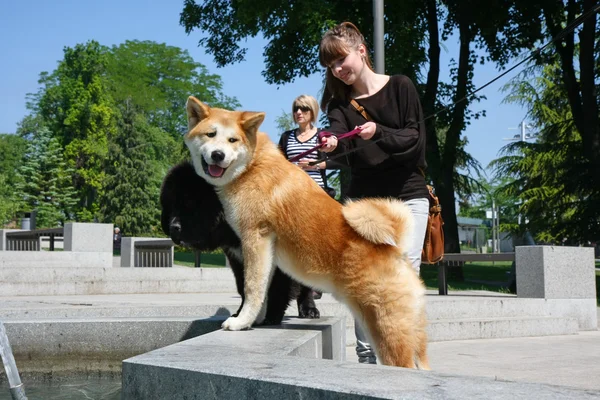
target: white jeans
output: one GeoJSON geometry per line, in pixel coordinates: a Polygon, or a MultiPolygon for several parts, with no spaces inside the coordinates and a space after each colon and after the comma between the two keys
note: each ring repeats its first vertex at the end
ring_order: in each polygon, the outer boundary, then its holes
{"type": "MultiPolygon", "coordinates": [[[[429,200],[425,198],[409,200],[404,202],[410,209],[413,215],[414,223],[414,229],[412,234],[411,245],[407,251],[407,256],[418,274],[420,270],[422,250],[427,226],[429,211],[429,200]]],[[[365,363],[376,364],[376,357],[375,353],[372,349],[363,330],[355,318],[355,331],[357,343],[356,347],[356,351],[359,359],[359,363],[365,363]]]]}

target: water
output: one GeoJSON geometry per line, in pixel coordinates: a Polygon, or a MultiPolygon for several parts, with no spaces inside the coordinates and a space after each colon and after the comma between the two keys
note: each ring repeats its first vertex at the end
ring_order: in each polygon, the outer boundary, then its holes
{"type": "MultiPolygon", "coordinates": [[[[38,382],[24,382],[25,390],[28,400],[120,400],[121,396],[121,379],[89,378],[84,380],[71,380],[58,383],[38,382]]],[[[4,383],[0,388],[0,400],[11,400],[8,384],[5,380],[4,383]]]]}

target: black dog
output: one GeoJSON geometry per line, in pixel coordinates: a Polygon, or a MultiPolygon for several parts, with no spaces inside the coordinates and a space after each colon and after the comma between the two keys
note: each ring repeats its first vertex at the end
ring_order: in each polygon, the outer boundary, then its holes
{"type": "MultiPolygon", "coordinates": [[[[237,290],[243,301],[237,313],[239,313],[244,301],[244,270],[241,249],[241,242],[225,219],[222,207],[213,186],[197,175],[192,165],[186,161],[170,169],[164,180],[161,189],[160,201],[162,209],[161,220],[162,229],[175,243],[185,245],[201,251],[211,251],[220,248],[224,251],[235,277],[237,290]]],[[[297,299],[300,318],[319,318],[319,312],[314,303],[313,290],[292,279],[277,268],[274,273],[268,292],[265,325],[280,324],[291,299],[297,299]]]]}

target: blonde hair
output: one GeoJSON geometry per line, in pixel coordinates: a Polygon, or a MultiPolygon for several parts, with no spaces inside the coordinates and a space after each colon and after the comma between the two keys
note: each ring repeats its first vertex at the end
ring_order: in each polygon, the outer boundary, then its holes
{"type": "Polygon", "coordinates": [[[321,66],[327,68],[326,73],[326,81],[320,105],[322,110],[326,112],[327,106],[332,99],[338,99],[346,101],[350,100],[351,87],[333,76],[330,66],[333,62],[348,55],[352,50],[358,50],[359,46],[363,45],[366,51],[365,58],[366,65],[373,71],[373,68],[368,49],[364,37],[356,26],[350,22],[344,22],[333,27],[324,34],[320,42],[319,49],[319,59],[321,66]]]}
{"type": "Polygon", "coordinates": [[[293,101],[292,108],[292,115],[295,122],[297,122],[294,110],[296,107],[307,108],[311,111],[311,121],[313,124],[316,123],[319,111],[318,101],[313,96],[307,95],[300,95],[293,101]]]}

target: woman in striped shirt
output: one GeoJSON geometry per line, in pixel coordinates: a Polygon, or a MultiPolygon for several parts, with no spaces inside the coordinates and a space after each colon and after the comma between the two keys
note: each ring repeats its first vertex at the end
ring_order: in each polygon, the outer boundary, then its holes
{"type": "MultiPolygon", "coordinates": [[[[279,147],[288,160],[314,147],[318,144],[318,133],[321,131],[315,125],[319,111],[318,103],[316,99],[309,95],[301,95],[294,100],[292,107],[292,113],[294,121],[299,127],[282,133],[279,143],[279,147]]],[[[333,197],[336,192],[327,186],[327,178],[325,173],[325,169],[337,169],[340,167],[324,161],[314,165],[309,165],[310,162],[324,158],[323,153],[319,151],[307,155],[302,159],[294,163],[308,173],[310,177],[333,197]]]]}

